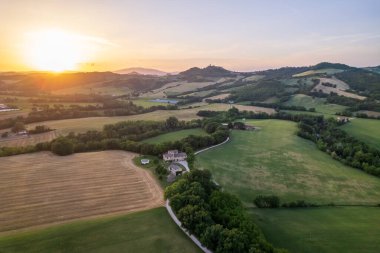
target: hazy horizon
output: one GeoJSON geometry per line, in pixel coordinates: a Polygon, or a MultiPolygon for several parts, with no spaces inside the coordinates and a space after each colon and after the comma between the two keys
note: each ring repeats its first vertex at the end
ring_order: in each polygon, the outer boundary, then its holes
{"type": "Polygon", "coordinates": [[[222,66],[233,71],[250,71],[289,66],[307,66],[326,61],[343,63],[351,66],[362,67],[379,65],[380,53],[380,2],[372,0],[360,1],[320,1],[316,2],[294,1],[153,1],[88,1],[72,2],[23,0],[23,1],[0,3],[1,17],[0,34],[2,38],[0,45],[0,71],[66,70],[79,71],[111,71],[132,67],[152,68],[168,72],[178,72],[195,66],[200,67],[211,65],[222,66]]]}

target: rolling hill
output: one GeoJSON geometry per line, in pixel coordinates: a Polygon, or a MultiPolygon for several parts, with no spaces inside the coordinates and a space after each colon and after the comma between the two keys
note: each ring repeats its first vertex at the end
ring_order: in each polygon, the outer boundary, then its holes
{"type": "Polygon", "coordinates": [[[170,74],[169,73],[155,69],[139,67],[130,67],[132,68],[119,69],[121,70],[114,71],[112,72],[119,74],[127,74],[136,73],[142,75],[147,75],[164,76],[168,74],[170,74]]]}

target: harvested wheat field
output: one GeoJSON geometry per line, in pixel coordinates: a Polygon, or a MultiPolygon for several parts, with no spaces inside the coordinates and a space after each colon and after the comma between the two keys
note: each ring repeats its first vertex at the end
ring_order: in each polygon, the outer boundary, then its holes
{"type": "Polygon", "coordinates": [[[0,198],[1,202],[0,209],[0,233],[15,230],[54,223],[59,223],[71,220],[109,214],[129,212],[148,209],[164,205],[163,192],[149,172],[134,165],[132,160],[137,154],[121,151],[104,151],[102,152],[83,153],[62,157],[56,156],[48,152],[44,152],[0,158],[0,198]]]}
{"type": "Polygon", "coordinates": [[[1,138],[0,141],[0,147],[19,147],[33,145],[38,144],[36,143],[47,142],[51,141],[54,139],[58,136],[56,131],[51,131],[49,132],[43,133],[26,136],[21,136],[5,138],[1,138]]]}
{"type": "Polygon", "coordinates": [[[330,92],[336,93],[341,96],[343,96],[361,100],[363,100],[367,97],[362,96],[352,93],[345,91],[350,88],[349,85],[342,81],[334,78],[319,78],[319,83],[314,87],[312,91],[317,92],[321,91],[322,92],[328,94],[332,93],[330,92]],[[337,86],[335,87],[337,88],[322,85],[322,83],[329,83],[337,86]]]}

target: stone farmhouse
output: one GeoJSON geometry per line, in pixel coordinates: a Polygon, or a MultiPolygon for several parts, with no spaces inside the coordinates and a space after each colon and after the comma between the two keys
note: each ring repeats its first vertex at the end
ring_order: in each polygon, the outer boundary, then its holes
{"type": "Polygon", "coordinates": [[[179,152],[178,150],[169,150],[167,153],[163,154],[163,157],[164,161],[173,161],[177,162],[178,161],[182,161],[186,160],[187,156],[187,154],[183,152],[179,152]]]}

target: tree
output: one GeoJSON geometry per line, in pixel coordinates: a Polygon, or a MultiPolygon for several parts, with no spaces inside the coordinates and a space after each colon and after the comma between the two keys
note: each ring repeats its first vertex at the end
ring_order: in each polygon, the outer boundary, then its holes
{"type": "Polygon", "coordinates": [[[178,217],[181,221],[184,227],[188,229],[190,233],[194,234],[199,236],[202,232],[202,231],[212,224],[212,220],[208,211],[202,207],[197,205],[187,205],[179,210],[178,213],[178,217]]]}
{"type": "Polygon", "coordinates": [[[169,117],[166,121],[165,124],[168,129],[176,129],[178,126],[179,122],[177,118],[172,116],[173,117],[169,117]]]}
{"type": "Polygon", "coordinates": [[[237,116],[239,114],[239,110],[235,107],[232,107],[232,108],[228,110],[227,115],[229,118],[233,118],[237,116]]]}
{"type": "Polygon", "coordinates": [[[25,127],[23,122],[17,121],[19,122],[16,122],[12,128],[12,132],[16,133],[21,131],[25,130],[25,127]]]}
{"type": "Polygon", "coordinates": [[[167,175],[168,173],[168,171],[160,164],[159,163],[155,169],[155,172],[159,175],[167,175]]]}
{"type": "Polygon", "coordinates": [[[207,227],[203,234],[202,233],[201,240],[202,244],[203,244],[209,249],[215,250],[217,247],[221,242],[221,237],[224,229],[222,225],[218,224],[217,224],[207,227]]]}
{"type": "Polygon", "coordinates": [[[63,156],[72,154],[74,151],[74,145],[70,139],[64,137],[60,137],[53,141],[53,142],[51,146],[51,151],[56,154],[59,155],[63,156]]]}
{"type": "Polygon", "coordinates": [[[278,208],[280,205],[280,201],[279,197],[275,196],[265,196],[259,195],[254,199],[254,203],[257,207],[262,208],[278,208]]]}
{"type": "Polygon", "coordinates": [[[211,123],[207,123],[204,127],[205,131],[210,134],[215,132],[220,125],[220,123],[216,122],[209,122],[211,123]]]}
{"type": "Polygon", "coordinates": [[[221,242],[216,250],[216,253],[225,253],[234,252],[239,253],[248,252],[249,248],[249,241],[247,235],[246,235],[239,230],[235,228],[230,230],[226,229],[224,230],[222,235],[221,242]]]}
{"type": "Polygon", "coordinates": [[[235,122],[233,125],[233,126],[235,129],[244,130],[246,129],[245,123],[241,122],[235,122]]]}

